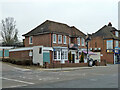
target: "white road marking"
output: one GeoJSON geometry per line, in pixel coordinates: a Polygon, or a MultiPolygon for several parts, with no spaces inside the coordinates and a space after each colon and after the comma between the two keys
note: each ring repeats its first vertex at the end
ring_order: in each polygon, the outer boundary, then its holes
{"type": "Polygon", "coordinates": [[[20,70],[23,71],[30,71],[30,69],[26,69],[14,67],[14,69],[20,70]]]}
{"type": "Polygon", "coordinates": [[[17,85],[15,86],[10,86],[10,88],[20,87],[24,86],[28,86],[26,85],[17,85]]]}
{"type": "Polygon", "coordinates": [[[43,79],[38,79],[41,80],[43,79]]]}
{"type": "Polygon", "coordinates": [[[35,83],[23,81],[19,80],[6,78],[2,77],[0,77],[1,78],[7,80],[18,82],[23,83],[29,84],[33,84],[35,83]]]}
{"type": "Polygon", "coordinates": [[[90,81],[97,81],[97,79],[90,79],[90,81]]]}
{"type": "Polygon", "coordinates": [[[61,78],[56,78],[59,79],[61,78]]]}

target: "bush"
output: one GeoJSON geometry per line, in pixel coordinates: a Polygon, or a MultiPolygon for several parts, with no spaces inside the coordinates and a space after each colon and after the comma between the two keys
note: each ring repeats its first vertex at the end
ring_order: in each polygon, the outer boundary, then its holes
{"type": "Polygon", "coordinates": [[[24,65],[32,65],[32,60],[23,60],[22,63],[24,65]]]}
{"type": "Polygon", "coordinates": [[[12,60],[9,58],[5,58],[1,60],[4,62],[10,62],[12,60]]]}

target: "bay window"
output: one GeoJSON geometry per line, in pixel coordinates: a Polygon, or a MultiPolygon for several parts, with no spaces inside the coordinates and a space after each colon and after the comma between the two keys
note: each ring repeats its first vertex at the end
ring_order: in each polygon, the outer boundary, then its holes
{"type": "Polygon", "coordinates": [[[53,53],[54,57],[53,55],[54,59],[54,60],[58,60],[58,61],[63,59],[64,60],[68,60],[68,51],[66,50],[62,50],[62,54],[61,51],[54,51],[53,53]]]}
{"type": "Polygon", "coordinates": [[[107,40],[107,49],[113,49],[113,40],[107,40]]]}

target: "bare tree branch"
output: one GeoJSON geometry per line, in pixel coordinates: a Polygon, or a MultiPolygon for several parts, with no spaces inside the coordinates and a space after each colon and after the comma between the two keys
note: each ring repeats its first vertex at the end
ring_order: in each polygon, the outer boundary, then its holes
{"type": "Polygon", "coordinates": [[[14,45],[19,42],[18,37],[18,30],[16,28],[16,20],[15,22],[14,18],[10,17],[6,18],[4,19],[6,20],[2,20],[1,23],[1,34],[3,41],[4,44],[7,45],[14,45]]]}

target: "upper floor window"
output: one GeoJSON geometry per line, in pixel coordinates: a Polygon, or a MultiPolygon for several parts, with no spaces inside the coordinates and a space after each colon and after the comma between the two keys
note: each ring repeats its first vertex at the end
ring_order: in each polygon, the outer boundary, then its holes
{"type": "Polygon", "coordinates": [[[77,44],[80,45],[80,38],[77,38],[77,44]]]}
{"type": "Polygon", "coordinates": [[[30,36],[29,39],[29,44],[33,44],[33,36],[30,36]]]}
{"type": "Polygon", "coordinates": [[[61,44],[62,44],[62,35],[58,35],[58,43],[61,44]]]}
{"type": "Polygon", "coordinates": [[[115,31],[115,36],[118,37],[119,35],[118,31],[115,31]]]}
{"type": "Polygon", "coordinates": [[[113,40],[107,40],[107,49],[113,49],[113,40]]]}
{"type": "Polygon", "coordinates": [[[66,36],[64,36],[64,44],[66,44],[66,36]]]}
{"type": "Polygon", "coordinates": [[[85,45],[85,41],[83,37],[81,41],[83,47],[85,45]]]}
{"type": "Polygon", "coordinates": [[[53,34],[53,43],[56,43],[56,34],[53,34]]]}
{"type": "Polygon", "coordinates": [[[116,44],[116,47],[119,47],[119,42],[117,40],[115,44],[116,44]]]}

